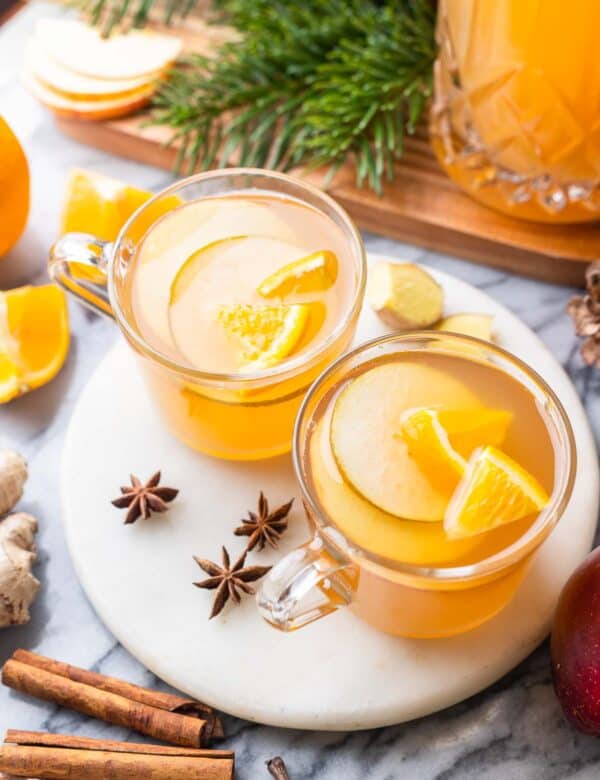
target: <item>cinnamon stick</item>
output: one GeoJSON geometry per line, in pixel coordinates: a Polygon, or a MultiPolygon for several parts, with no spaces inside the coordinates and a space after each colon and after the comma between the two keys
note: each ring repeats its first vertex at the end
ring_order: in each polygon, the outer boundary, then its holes
{"type": "Polygon", "coordinates": [[[157,704],[171,703],[171,695],[147,691],[127,683],[63,664],[23,651],[17,651],[13,657],[5,663],[2,673],[2,682],[11,688],[129,729],[165,742],[184,747],[202,747],[221,729],[215,728],[215,720],[207,712],[206,719],[202,719],[192,714],[183,714],[146,703],[152,700],[157,704]]]}
{"type": "Polygon", "coordinates": [[[55,780],[64,780],[80,777],[90,780],[105,780],[108,776],[114,780],[137,780],[142,777],[153,780],[232,780],[234,768],[233,754],[227,751],[198,750],[156,746],[139,745],[31,732],[10,731],[7,735],[5,744],[0,747],[0,771],[19,777],[51,778],[55,780]]]}
{"type": "Polygon", "coordinates": [[[39,655],[27,650],[17,649],[11,658],[76,681],[113,693],[121,695],[132,700],[154,707],[184,714],[204,717],[208,714],[213,714],[212,708],[201,702],[175,695],[144,688],[131,683],[77,667],[39,655]]]}

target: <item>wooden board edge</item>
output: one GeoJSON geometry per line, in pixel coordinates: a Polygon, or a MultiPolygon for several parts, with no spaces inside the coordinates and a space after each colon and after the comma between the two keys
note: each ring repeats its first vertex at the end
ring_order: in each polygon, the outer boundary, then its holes
{"type": "MultiPolygon", "coordinates": [[[[588,261],[572,257],[553,256],[458,230],[448,225],[441,226],[408,215],[394,214],[392,219],[383,220],[373,199],[361,198],[347,172],[342,172],[328,192],[350,213],[360,228],[401,241],[414,244],[429,250],[451,254],[456,257],[551,283],[580,287],[584,284],[584,273],[588,261]]],[[[131,145],[132,133],[118,122],[104,123],[81,122],[57,117],[55,121],[62,132],[77,142],[93,146],[109,153],[168,170],[173,170],[177,150],[160,143],[153,135],[151,130],[135,135],[135,146],[131,145]]],[[[322,177],[317,173],[307,177],[313,184],[318,184],[322,177]]]]}

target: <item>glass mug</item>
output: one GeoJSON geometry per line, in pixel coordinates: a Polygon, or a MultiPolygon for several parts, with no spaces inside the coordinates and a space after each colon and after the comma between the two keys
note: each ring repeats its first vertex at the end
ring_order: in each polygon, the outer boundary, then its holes
{"type": "Polygon", "coordinates": [[[66,234],[51,248],[49,272],[53,280],[88,306],[115,319],[126,339],[138,357],[147,385],[163,419],[176,437],[196,450],[221,458],[240,460],[254,460],[282,454],[290,449],[295,418],[306,390],[322,370],[346,350],[353,338],[364,295],[366,272],[365,252],[359,232],[344,210],[331,198],[313,186],[285,175],[256,169],[226,169],[196,175],[174,184],[152,198],[132,215],[112,245],[87,234],[66,234]],[[351,304],[327,338],[304,354],[286,360],[283,364],[254,373],[231,374],[200,371],[178,363],[148,344],[137,328],[132,312],[129,293],[132,263],[137,247],[144,236],[165,213],[187,202],[231,193],[268,194],[294,199],[321,212],[340,228],[349,248],[354,282],[351,304]]]}
{"type": "Polygon", "coordinates": [[[463,335],[424,333],[387,336],[367,343],[342,357],[317,380],[307,394],[296,422],[293,450],[295,471],[302,493],[312,537],[304,546],[293,551],[276,564],[263,580],[257,596],[260,613],[272,626],[284,631],[294,630],[347,606],[359,617],[380,630],[395,635],[422,638],[443,637],[465,632],[488,620],[504,608],[514,595],[535,552],[560,519],[571,495],[576,467],[576,451],[572,430],[564,409],[553,392],[539,376],[523,362],[496,346],[463,335]],[[362,548],[346,538],[311,486],[310,464],[307,452],[310,434],[314,429],[320,404],[358,367],[383,356],[421,351],[464,358],[468,352],[478,362],[499,368],[518,381],[535,399],[553,444],[554,456],[554,488],[548,505],[517,541],[492,555],[469,565],[441,567],[416,566],[381,557],[362,548]]]}
{"type": "Polygon", "coordinates": [[[431,117],[431,137],[437,156],[449,175],[476,199],[503,212],[526,219],[551,222],[578,222],[600,219],[600,62],[597,39],[600,22],[600,4],[595,0],[501,0],[439,0],[437,34],[439,53],[435,67],[434,96],[431,117]]]}

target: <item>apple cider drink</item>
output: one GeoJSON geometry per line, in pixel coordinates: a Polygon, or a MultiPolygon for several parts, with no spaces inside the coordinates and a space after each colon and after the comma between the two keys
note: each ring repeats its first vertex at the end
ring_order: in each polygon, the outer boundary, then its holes
{"type": "Polygon", "coordinates": [[[450,352],[428,350],[425,333],[416,348],[378,355],[355,366],[333,380],[311,412],[299,458],[313,517],[333,539],[343,538],[359,572],[350,606],[359,616],[386,632],[413,637],[445,636],[473,628],[499,611],[512,596],[524,574],[528,556],[498,574],[479,577],[476,587],[468,578],[449,576],[453,572],[474,572],[483,561],[492,561],[525,538],[549,503],[558,469],[554,443],[542,403],[524,383],[491,362],[478,358],[481,342],[444,336],[453,345],[455,339],[465,344],[450,352]]]}
{"type": "Polygon", "coordinates": [[[145,363],[146,375],[167,421],[178,437],[195,449],[223,458],[250,459],[274,456],[290,449],[294,418],[305,391],[320,371],[346,348],[353,335],[363,274],[346,231],[323,211],[294,198],[257,191],[224,194],[183,203],[160,217],[139,243],[134,254],[126,294],[132,320],[143,339],[159,353],[192,372],[188,380],[145,363]]]}

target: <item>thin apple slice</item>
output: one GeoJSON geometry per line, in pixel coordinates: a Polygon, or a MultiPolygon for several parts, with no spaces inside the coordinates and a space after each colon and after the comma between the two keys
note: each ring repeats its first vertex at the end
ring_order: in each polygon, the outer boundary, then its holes
{"type": "Polygon", "coordinates": [[[311,470],[319,499],[343,534],[353,542],[377,555],[415,565],[425,566],[442,565],[458,565],[471,555],[481,541],[481,537],[470,537],[462,539],[448,539],[441,523],[417,523],[394,516],[384,512],[353,490],[349,490],[341,478],[329,445],[329,422],[327,413],[317,426],[310,438],[310,450],[311,470]]]}
{"type": "Polygon", "coordinates": [[[25,73],[23,79],[25,84],[34,97],[42,103],[55,114],[62,117],[92,121],[96,121],[124,116],[135,112],[147,105],[155,91],[154,84],[119,98],[113,98],[105,100],[76,100],[66,97],[55,91],[48,88],[32,75],[25,73]]]}
{"type": "Polygon", "coordinates": [[[335,403],[331,426],[331,445],[338,467],[346,480],[359,494],[384,511],[401,518],[422,521],[442,521],[450,495],[428,480],[415,461],[410,457],[406,443],[394,435],[403,412],[416,407],[459,408],[479,409],[482,405],[478,398],[459,380],[436,368],[416,360],[405,360],[380,364],[354,379],[342,390],[335,403]]]}
{"type": "Polygon", "coordinates": [[[169,304],[172,306],[180,300],[195,279],[201,268],[212,258],[212,254],[214,250],[220,251],[227,245],[247,240],[249,236],[241,235],[231,236],[213,241],[203,246],[189,256],[179,269],[171,284],[169,304]]]}
{"type": "Polygon", "coordinates": [[[471,313],[458,313],[444,318],[437,324],[436,329],[474,337],[487,341],[492,341],[492,326],[493,318],[491,315],[471,313]]]}
{"type": "Polygon", "coordinates": [[[161,71],[173,63],[182,51],[182,42],[180,38],[147,30],[133,30],[123,34],[114,34],[105,39],[96,28],[75,19],[56,18],[41,20],[36,27],[35,40],[51,58],[63,67],[89,77],[109,79],[132,79],[161,71]]]}
{"type": "Polygon", "coordinates": [[[132,79],[102,79],[85,76],[63,67],[53,60],[35,40],[30,40],[26,50],[26,68],[28,72],[49,89],[59,93],[64,97],[75,100],[100,100],[119,99],[130,95],[141,89],[157,84],[163,74],[159,72],[132,79]]]}

